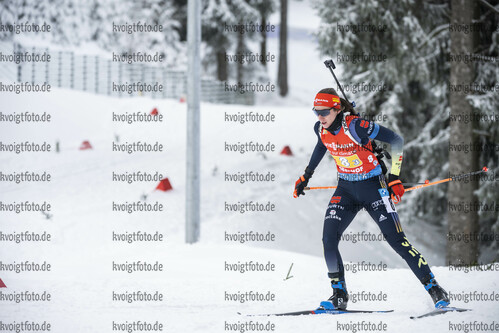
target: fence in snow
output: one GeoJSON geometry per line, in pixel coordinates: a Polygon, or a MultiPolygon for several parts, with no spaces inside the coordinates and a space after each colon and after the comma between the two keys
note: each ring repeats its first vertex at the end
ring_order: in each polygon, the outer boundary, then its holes
{"type": "MultiPolygon", "coordinates": [[[[39,84],[47,83],[54,87],[66,88],[118,97],[125,97],[148,96],[154,98],[180,98],[187,95],[186,72],[161,66],[144,64],[117,62],[95,55],[82,55],[67,51],[52,51],[47,48],[30,47],[26,48],[19,44],[1,42],[0,47],[0,54],[4,56],[28,52],[28,54],[43,55],[50,55],[50,61],[41,62],[29,61],[12,62],[0,61],[0,77],[19,82],[29,82],[39,84]],[[138,82],[152,86],[160,84],[164,87],[161,91],[137,91],[129,93],[124,85],[138,82]]],[[[201,101],[216,103],[253,105],[255,101],[255,93],[248,92],[227,91],[225,83],[217,80],[201,78],[201,101]]]]}

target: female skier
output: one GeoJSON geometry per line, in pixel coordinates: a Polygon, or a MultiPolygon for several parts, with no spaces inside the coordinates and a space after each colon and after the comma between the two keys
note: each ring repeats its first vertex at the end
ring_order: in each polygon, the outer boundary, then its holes
{"type": "Polygon", "coordinates": [[[326,211],[323,229],[323,248],[333,293],[327,302],[322,302],[321,306],[331,309],[347,309],[348,294],[345,282],[344,267],[338,247],[341,236],[360,209],[365,208],[378,225],[389,244],[407,263],[410,268],[431,296],[436,308],[444,307],[450,304],[447,292],[437,283],[427,263],[421,254],[413,247],[404,234],[393,202],[398,203],[404,193],[404,188],[399,178],[403,155],[403,140],[399,135],[388,129],[373,122],[358,117],[349,102],[339,97],[333,88],[321,89],[315,97],[313,111],[319,117],[313,128],[318,140],[305,173],[295,182],[294,198],[304,194],[304,190],[315,169],[328,150],[335,160],[339,177],[338,185],[331,199],[326,211]],[[390,143],[392,150],[392,164],[387,183],[379,161],[373,151],[372,139],[390,143]]]}

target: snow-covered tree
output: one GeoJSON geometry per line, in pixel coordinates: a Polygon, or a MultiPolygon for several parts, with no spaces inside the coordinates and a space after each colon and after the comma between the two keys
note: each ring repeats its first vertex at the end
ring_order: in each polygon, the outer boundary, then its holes
{"type": "MultiPolygon", "coordinates": [[[[259,13],[260,17],[260,23],[263,28],[268,24],[268,19],[271,14],[277,9],[277,4],[276,0],[251,0],[250,3],[259,13]]],[[[261,32],[260,50],[260,54],[265,55],[267,52],[267,33],[265,29],[261,32]]],[[[266,63],[264,59],[263,64],[266,67],[266,63]]]]}
{"type": "MultiPolygon", "coordinates": [[[[43,39],[58,44],[77,44],[82,40],[86,39],[84,26],[85,17],[87,13],[85,2],[74,0],[11,0],[0,2],[0,19],[3,24],[18,24],[23,23],[35,24],[39,26],[50,25],[50,32],[44,32],[36,33],[31,31],[23,34],[26,36],[43,39]]],[[[18,34],[10,32],[0,32],[0,38],[5,39],[16,39],[18,34]]]]}
{"type": "MultiPolygon", "coordinates": [[[[479,211],[481,232],[485,235],[499,235],[499,215],[497,211],[499,200],[499,154],[498,150],[499,144],[499,94],[497,89],[499,81],[499,68],[497,60],[499,56],[499,45],[498,16],[486,6],[480,5],[478,9],[477,19],[475,24],[477,32],[477,42],[474,62],[476,66],[475,70],[477,74],[475,83],[480,87],[474,94],[469,96],[471,102],[479,119],[476,128],[476,132],[479,147],[483,147],[479,157],[479,166],[487,166],[489,170],[486,177],[482,176],[477,194],[479,201],[489,207],[479,211]]],[[[497,239],[481,239],[481,248],[484,255],[481,260],[488,261],[499,260],[499,246],[497,239]]]]}
{"type": "MultiPolygon", "coordinates": [[[[51,29],[50,33],[32,35],[62,46],[79,45],[83,42],[93,42],[105,50],[117,52],[157,52],[163,55],[166,63],[172,64],[185,57],[178,57],[183,50],[179,34],[182,25],[174,16],[178,12],[179,6],[175,0],[149,0],[145,1],[119,0],[107,0],[103,1],[91,0],[87,1],[79,0],[11,0],[0,2],[0,17],[2,24],[12,24],[16,22],[28,22],[40,25],[45,23],[50,25],[51,29]],[[133,24],[138,22],[152,26],[161,25],[163,31],[151,32],[135,32],[131,34],[113,31],[114,24],[133,24]]],[[[0,39],[15,39],[15,33],[1,32],[0,39]]]]}
{"type": "Polygon", "coordinates": [[[262,71],[261,66],[255,63],[246,63],[244,64],[234,61],[227,62],[227,54],[238,55],[250,51],[250,41],[260,41],[262,37],[252,29],[261,23],[261,10],[268,15],[268,9],[262,8],[258,1],[248,0],[205,0],[204,3],[202,17],[203,26],[202,37],[205,44],[205,53],[203,62],[208,73],[214,72],[215,76],[220,80],[224,80],[233,79],[237,81],[248,81],[254,78],[258,78],[262,71]]]}
{"type": "Polygon", "coordinates": [[[143,0],[141,1],[131,1],[128,13],[129,22],[143,22],[152,25],[162,27],[162,31],[154,32],[135,33],[125,37],[123,43],[129,51],[139,51],[158,52],[164,55],[167,62],[173,63],[181,47],[179,40],[179,36],[178,32],[179,22],[172,17],[175,10],[174,5],[172,0],[143,0]]]}

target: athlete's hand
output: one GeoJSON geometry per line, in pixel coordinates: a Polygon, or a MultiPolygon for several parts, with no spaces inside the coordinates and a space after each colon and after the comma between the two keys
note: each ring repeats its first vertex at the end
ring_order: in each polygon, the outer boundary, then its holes
{"type": "Polygon", "coordinates": [[[394,174],[389,174],[388,183],[389,191],[393,202],[396,204],[400,202],[403,195],[405,191],[404,187],[398,176],[392,175],[394,174]]]}
{"type": "Polygon", "coordinates": [[[293,195],[296,198],[303,194],[304,196],[305,194],[304,189],[307,185],[309,180],[312,176],[314,172],[314,170],[309,169],[307,165],[307,169],[306,167],[305,172],[295,183],[295,189],[293,195]]]}

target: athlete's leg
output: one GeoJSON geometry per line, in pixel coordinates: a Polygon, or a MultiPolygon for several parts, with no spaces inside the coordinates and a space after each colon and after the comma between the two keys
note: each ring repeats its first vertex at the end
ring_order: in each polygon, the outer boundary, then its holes
{"type": "Polygon", "coordinates": [[[336,309],[346,309],[348,301],[348,293],[345,282],[343,262],[338,248],[341,237],[343,233],[362,206],[350,195],[352,188],[352,183],[340,180],[338,187],[330,200],[324,221],[323,238],[324,253],[328,270],[328,275],[331,280],[331,286],[333,289],[333,294],[326,302],[322,302],[320,306],[336,309]]]}
{"type": "Polygon", "coordinates": [[[420,252],[414,248],[407,238],[402,229],[398,215],[396,211],[395,206],[389,196],[386,183],[384,177],[380,176],[364,182],[365,189],[362,193],[364,205],[365,208],[378,225],[385,238],[390,245],[407,263],[410,268],[422,283],[430,277],[431,271],[428,264],[420,252]]]}
{"type": "Polygon", "coordinates": [[[328,269],[328,276],[332,279],[337,279],[344,280],[344,269],[342,259],[338,247],[341,236],[353,219],[361,207],[348,192],[346,188],[340,185],[344,182],[340,180],[340,184],[333,195],[328,206],[325,216],[323,230],[323,239],[322,237],[325,258],[328,269]]]}
{"type": "Polygon", "coordinates": [[[420,252],[413,247],[403,232],[395,207],[389,196],[385,179],[383,176],[374,178],[372,181],[368,181],[369,185],[366,187],[365,196],[372,196],[364,202],[366,208],[371,216],[377,223],[386,239],[391,246],[407,263],[415,275],[416,275],[430,295],[437,308],[444,307],[450,304],[447,292],[438,284],[426,261],[420,252]]]}

